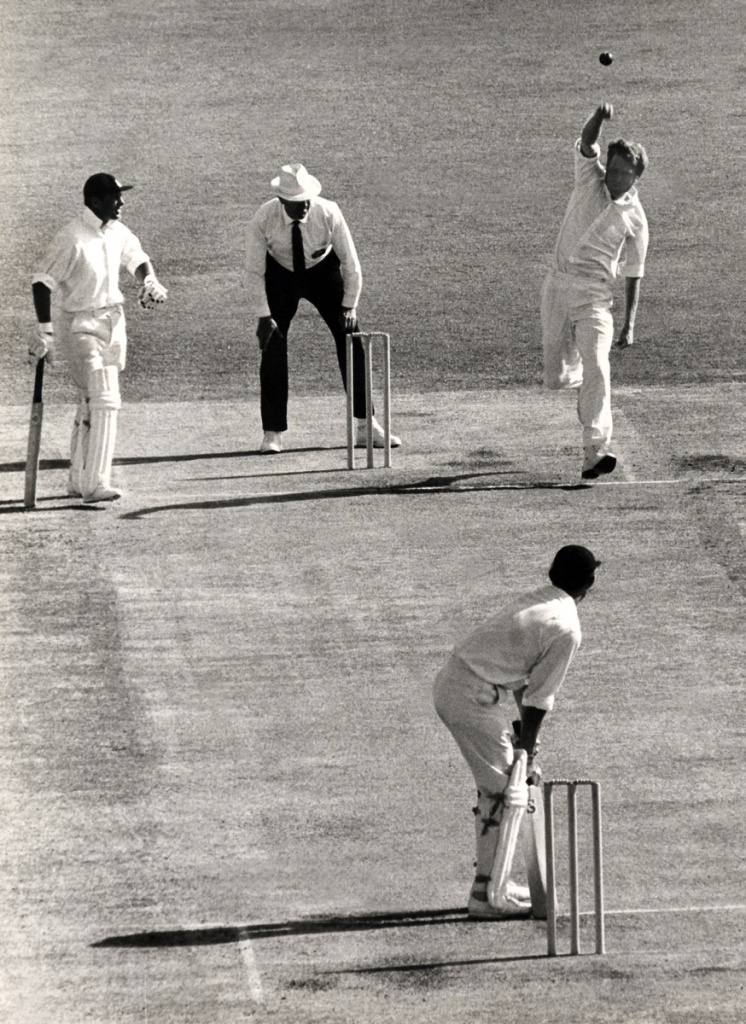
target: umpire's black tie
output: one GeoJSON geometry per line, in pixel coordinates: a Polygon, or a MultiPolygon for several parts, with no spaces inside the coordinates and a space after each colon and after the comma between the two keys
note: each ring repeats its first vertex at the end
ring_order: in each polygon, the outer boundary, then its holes
{"type": "Polygon", "coordinates": [[[305,271],[305,261],[300,223],[297,219],[292,222],[292,241],[293,267],[294,273],[302,275],[305,271]]]}

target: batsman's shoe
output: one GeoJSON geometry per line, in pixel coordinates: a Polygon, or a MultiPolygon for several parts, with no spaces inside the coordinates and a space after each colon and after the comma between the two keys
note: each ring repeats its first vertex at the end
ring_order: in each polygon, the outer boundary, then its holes
{"type": "MultiPolygon", "coordinates": [[[[375,417],[373,417],[373,444],[374,448],[385,448],[385,435],[384,430],[375,417]]],[[[367,440],[366,421],[363,419],[357,419],[357,426],[356,447],[367,447],[367,440]]],[[[398,447],[402,444],[401,439],[392,433],[390,439],[391,447],[398,447]]]]}
{"type": "Polygon", "coordinates": [[[120,499],[122,495],[121,491],[115,488],[101,485],[97,487],[94,491],[87,494],[83,494],[82,498],[83,504],[88,504],[113,501],[120,499]]]}
{"type": "Polygon", "coordinates": [[[586,448],[584,461],[581,473],[582,479],[595,479],[602,475],[609,474],[616,468],[617,462],[617,458],[612,452],[599,452],[592,448],[586,448]]]}
{"type": "Polygon", "coordinates": [[[282,452],[282,438],[280,432],[270,431],[265,431],[260,450],[261,454],[277,454],[282,452]]]}
{"type": "Polygon", "coordinates": [[[484,920],[495,920],[518,916],[528,916],[531,911],[531,901],[528,887],[519,886],[510,879],[507,884],[497,907],[491,905],[488,896],[489,876],[477,875],[473,884],[468,904],[467,911],[469,918],[484,920]]]}
{"type": "Polygon", "coordinates": [[[470,919],[479,920],[499,920],[517,917],[528,917],[531,913],[531,901],[520,900],[507,894],[501,898],[498,906],[492,906],[488,901],[486,891],[483,895],[472,891],[467,908],[467,915],[470,919]]]}

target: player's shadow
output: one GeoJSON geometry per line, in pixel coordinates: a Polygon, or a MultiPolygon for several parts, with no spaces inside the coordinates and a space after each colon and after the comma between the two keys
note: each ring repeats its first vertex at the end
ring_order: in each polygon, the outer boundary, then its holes
{"type": "Polygon", "coordinates": [[[127,520],[137,520],[162,512],[242,508],[268,504],[278,504],[381,495],[451,494],[468,493],[479,491],[525,491],[548,490],[576,491],[593,488],[591,483],[564,484],[550,481],[525,481],[489,483],[480,478],[502,476],[516,476],[514,471],[492,472],[474,473],[397,482],[387,479],[360,486],[308,491],[287,492],[280,494],[265,494],[231,498],[212,499],[162,505],[145,508],[124,514],[121,518],[127,520]]]}
{"type": "MultiPolygon", "coordinates": [[[[464,907],[375,914],[308,918],[273,923],[265,923],[145,932],[109,937],[92,944],[92,948],[144,949],[205,946],[298,936],[420,927],[449,924],[466,924],[471,927],[479,927],[480,922],[471,922],[464,907]]],[[[404,971],[454,965],[541,958],[537,955],[519,956],[457,961],[440,964],[409,964],[401,966],[348,969],[324,973],[373,973],[386,970],[404,971]]],[[[512,924],[517,919],[504,919],[490,924],[512,924]]],[[[532,920],[528,915],[521,920],[532,920]]]]}
{"type": "MultiPolygon", "coordinates": [[[[113,460],[113,466],[130,466],[209,461],[260,456],[264,462],[268,457],[258,449],[252,449],[220,452],[143,456],[117,457],[113,460]]],[[[40,460],[39,470],[48,470],[69,469],[69,458],[45,458],[40,460]]],[[[25,472],[26,461],[0,463],[0,473],[25,472]]],[[[316,453],[329,450],[323,446],[292,449],[294,453],[316,453]]]]}

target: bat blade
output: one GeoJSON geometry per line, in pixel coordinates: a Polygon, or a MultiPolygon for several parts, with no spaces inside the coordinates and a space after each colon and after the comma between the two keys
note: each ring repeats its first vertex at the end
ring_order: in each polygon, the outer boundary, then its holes
{"type": "Polygon", "coordinates": [[[547,918],[546,862],[545,845],[545,827],[542,789],[540,785],[530,785],[529,790],[529,805],[525,819],[525,849],[527,876],[531,899],[533,917],[542,920],[547,918]]]}
{"type": "Polygon", "coordinates": [[[43,380],[45,359],[40,359],[36,365],[34,388],[30,419],[25,475],[24,506],[28,508],[34,508],[36,504],[37,485],[43,417],[43,380]]]}

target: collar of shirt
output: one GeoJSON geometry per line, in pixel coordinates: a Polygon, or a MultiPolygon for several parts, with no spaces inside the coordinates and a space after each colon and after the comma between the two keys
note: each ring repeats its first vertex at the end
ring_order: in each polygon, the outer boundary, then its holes
{"type": "Polygon", "coordinates": [[[634,186],[616,200],[611,201],[621,206],[633,204],[637,197],[637,190],[634,186]]]}
{"type": "Polygon", "coordinates": [[[89,207],[84,206],[82,213],[83,222],[88,226],[95,230],[103,232],[112,225],[115,221],[109,221],[105,224],[89,207]]]}

